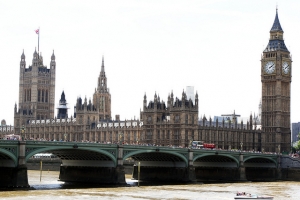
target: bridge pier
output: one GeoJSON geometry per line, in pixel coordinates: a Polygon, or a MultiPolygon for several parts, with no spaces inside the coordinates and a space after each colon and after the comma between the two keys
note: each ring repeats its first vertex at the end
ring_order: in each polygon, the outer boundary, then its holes
{"type": "Polygon", "coordinates": [[[193,165],[193,152],[190,148],[188,151],[188,167],[187,167],[185,176],[183,181],[186,182],[196,182],[197,180],[196,181],[195,167],[193,165]]]}
{"type": "Polygon", "coordinates": [[[25,160],[25,142],[21,140],[18,144],[18,162],[16,167],[14,166],[8,166],[0,167],[0,187],[8,187],[25,188],[29,187],[28,180],[27,172],[27,168],[25,160]]]}
{"type": "Polygon", "coordinates": [[[243,154],[240,154],[239,157],[239,177],[240,181],[247,181],[246,174],[246,172],[244,164],[243,154]]]}
{"type": "Polygon", "coordinates": [[[281,157],[282,156],[278,155],[277,159],[277,163],[276,178],[278,180],[282,180],[282,174],[281,161],[281,157]]]}

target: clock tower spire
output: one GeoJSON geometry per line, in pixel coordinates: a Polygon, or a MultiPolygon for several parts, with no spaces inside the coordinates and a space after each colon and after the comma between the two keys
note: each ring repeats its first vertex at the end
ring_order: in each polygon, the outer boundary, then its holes
{"type": "Polygon", "coordinates": [[[289,50],[287,48],[284,42],[283,35],[284,32],[281,26],[278,15],[278,10],[276,7],[276,12],[275,19],[270,31],[270,38],[267,46],[263,52],[261,60],[261,71],[262,93],[262,116],[261,120],[262,126],[262,133],[261,138],[259,138],[261,150],[268,151],[290,151],[290,139],[291,135],[290,126],[290,104],[291,74],[291,68],[292,62],[289,50]]]}

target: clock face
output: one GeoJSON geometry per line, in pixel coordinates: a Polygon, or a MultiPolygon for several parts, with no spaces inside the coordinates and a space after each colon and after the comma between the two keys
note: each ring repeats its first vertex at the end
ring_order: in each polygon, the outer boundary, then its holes
{"type": "Polygon", "coordinates": [[[287,62],[283,62],[282,69],[282,70],[284,74],[288,74],[290,70],[290,67],[288,63],[287,62]]]}
{"type": "Polygon", "coordinates": [[[275,63],[271,61],[270,61],[266,63],[264,67],[265,72],[269,74],[273,73],[275,70],[275,63]]]}

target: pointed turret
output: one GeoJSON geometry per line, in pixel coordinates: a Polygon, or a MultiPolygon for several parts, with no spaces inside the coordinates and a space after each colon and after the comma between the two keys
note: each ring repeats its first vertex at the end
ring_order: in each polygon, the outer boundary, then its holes
{"type": "Polygon", "coordinates": [[[100,74],[98,78],[98,87],[97,89],[99,93],[106,93],[108,92],[107,83],[107,79],[105,73],[104,60],[104,56],[102,56],[102,62],[100,74]]]}
{"type": "Polygon", "coordinates": [[[63,119],[68,118],[68,109],[66,100],[64,90],[61,95],[61,98],[59,102],[59,106],[57,107],[58,111],[57,118],[59,119],[63,119]]]}
{"type": "Polygon", "coordinates": [[[25,59],[24,48],[21,56],[21,59],[25,59]]]}
{"type": "Polygon", "coordinates": [[[143,104],[144,108],[144,110],[147,106],[147,97],[145,92],[143,104]]]}
{"type": "Polygon", "coordinates": [[[278,10],[276,7],[276,14],[274,22],[272,27],[270,31],[271,32],[277,32],[278,31],[283,32],[283,30],[280,24],[280,22],[278,16],[278,10]]]}
{"type": "Polygon", "coordinates": [[[104,64],[104,56],[102,56],[102,63],[101,67],[101,71],[102,73],[103,71],[105,76],[104,64]]]}
{"type": "Polygon", "coordinates": [[[35,50],[33,54],[33,58],[34,60],[38,58],[38,54],[36,50],[36,47],[35,50]]]}
{"type": "Polygon", "coordinates": [[[54,61],[55,60],[54,49],[53,51],[53,55],[52,53],[51,60],[54,61]]]}
{"type": "Polygon", "coordinates": [[[23,50],[21,57],[20,66],[21,68],[25,68],[26,64],[25,58],[24,49],[23,50]]]}
{"type": "Polygon", "coordinates": [[[54,49],[51,57],[50,66],[50,68],[53,70],[55,70],[56,66],[56,64],[54,51],[54,49]]]}

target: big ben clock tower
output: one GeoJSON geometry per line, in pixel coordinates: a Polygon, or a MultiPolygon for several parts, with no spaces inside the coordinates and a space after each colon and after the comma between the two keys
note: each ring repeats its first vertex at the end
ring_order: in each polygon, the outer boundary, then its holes
{"type": "Polygon", "coordinates": [[[261,118],[262,125],[261,146],[261,151],[281,152],[290,150],[291,137],[290,122],[290,102],[292,66],[292,62],[289,50],[287,48],[284,42],[283,33],[284,33],[279,21],[277,8],[274,22],[270,32],[270,37],[269,42],[266,48],[263,52],[261,60],[261,71],[262,93],[262,120],[261,118]]]}

